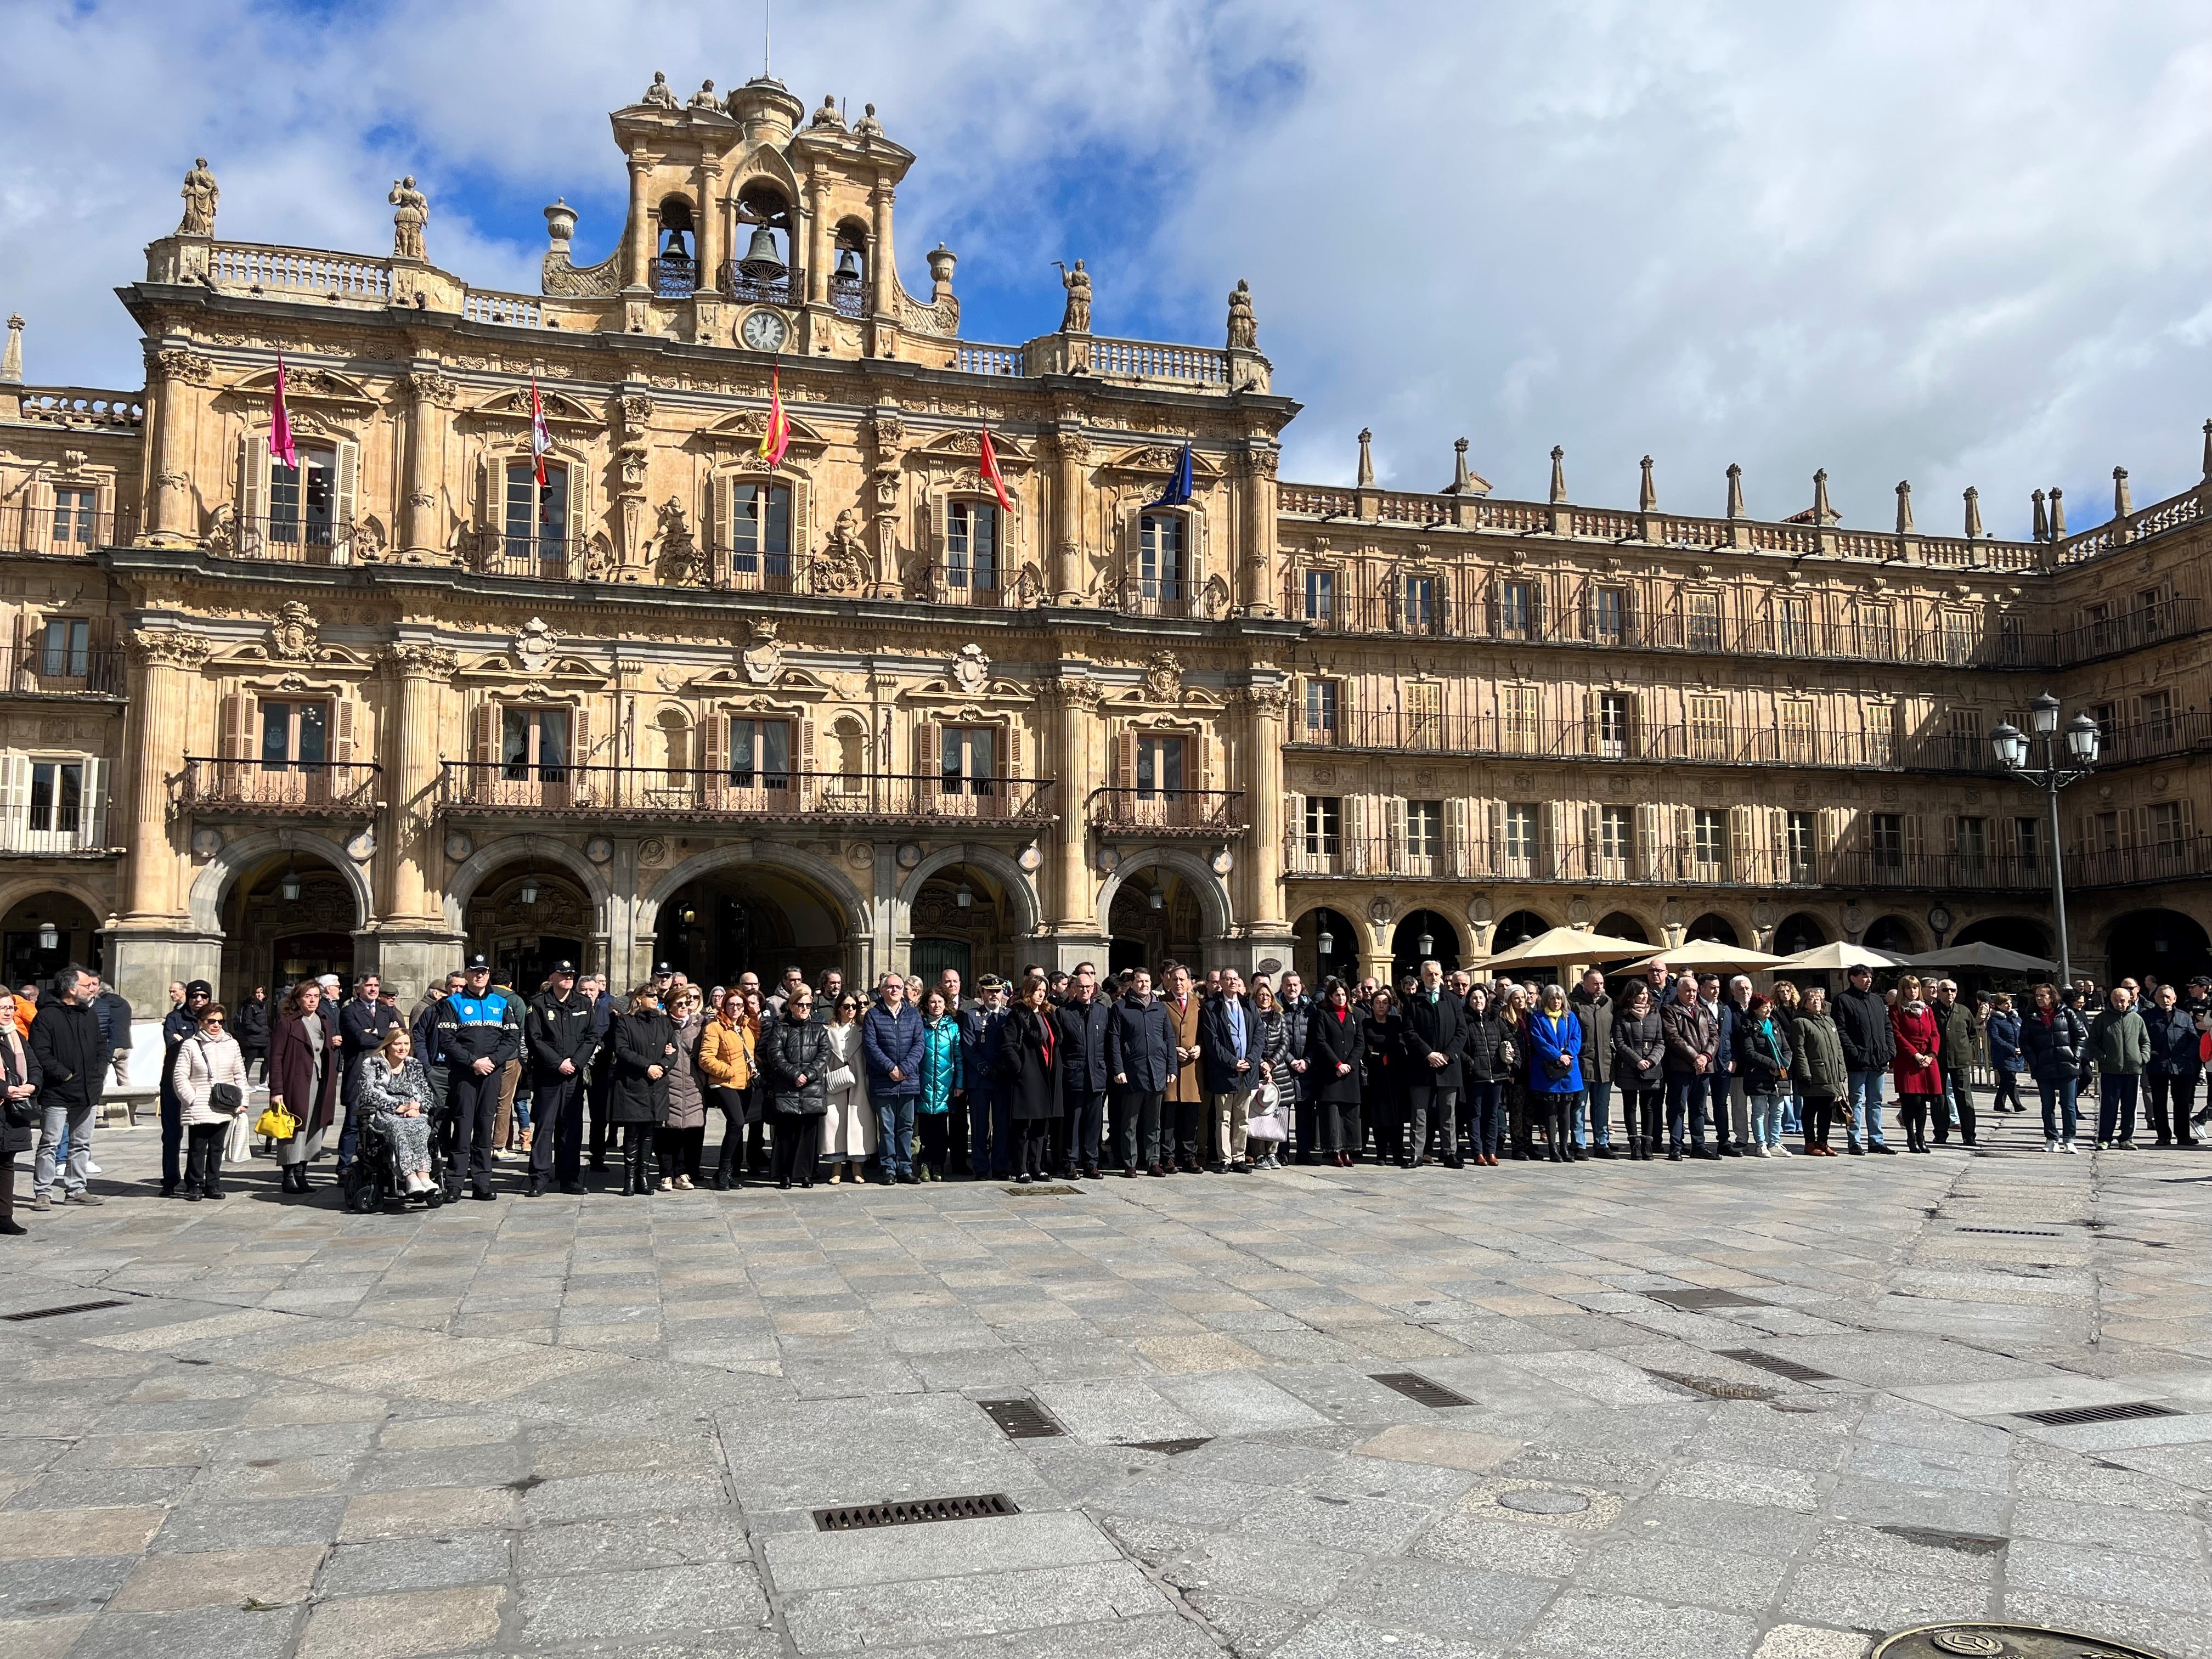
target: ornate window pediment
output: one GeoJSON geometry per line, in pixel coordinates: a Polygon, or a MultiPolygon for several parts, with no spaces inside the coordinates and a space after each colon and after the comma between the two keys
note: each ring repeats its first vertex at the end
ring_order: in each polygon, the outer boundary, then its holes
{"type": "Polygon", "coordinates": [[[528,662],[517,652],[487,654],[461,666],[458,678],[464,682],[495,682],[502,687],[513,687],[519,679],[527,676],[530,684],[501,695],[514,700],[554,698],[605,687],[609,678],[605,670],[577,655],[556,656],[537,662],[528,662]]]}
{"type": "MultiPolygon", "coordinates": [[[[539,401],[548,428],[602,429],[607,425],[604,417],[569,394],[540,386],[539,401]]],[[[495,393],[463,411],[463,416],[486,422],[516,422],[526,428],[532,418],[531,390],[527,386],[495,393]]]]}
{"type": "MultiPolygon", "coordinates": [[[[328,370],[288,364],[285,370],[287,412],[296,420],[302,408],[322,408],[327,416],[342,410],[356,417],[380,407],[380,398],[360,380],[328,370]]],[[[230,389],[239,401],[265,410],[274,393],[276,373],[274,368],[246,375],[230,389]]]]}
{"type": "MultiPolygon", "coordinates": [[[[682,691],[714,699],[713,707],[727,712],[793,715],[805,712],[799,708],[777,706],[736,667],[726,665],[683,682],[682,691]]],[[[811,672],[785,664],[775,677],[777,692],[817,701],[832,695],[835,689],[811,672]]]]}
{"type": "MultiPolygon", "coordinates": [[[[769,471],[768,463],[755,453],[767,427],[768,411],[764,407],[736,410],[696,434],[696,441],[726,457],[735,452],[738,465],[753,464],[759,471],[769,471]]],[[[784,410],[789,434],[785,453],[787,462],[794,458],[815,458],[829,449],[829,441],[817,428],[793,414],[787,402],[784,410]]]]}
{"type": "MultiPolygon", "coordinates": [[[[1102,465],[1102,472],[1165,478],[1176,471],[1182,451],[1180,445],[1162,444],[1129,447],[1102,465]]],[[[1193,448],[1193,480],[1194,491],[1218,483],[1224,474],[1216,459],[1193,448]]]]}
{"type": "MultiPolygon", "coordinates": [[[[942,433],[925,445],[905,451],[902,458],[908,465],[936,471],[963,468],[972,474],[977,467],[980,455],[979,431],[964,428],[942,433]]],[[[1002,432],[993,434],[994,455],[1002,473],[1026,471],[1036,464],[1033,453],[1024,441],[1002,432]]]]}

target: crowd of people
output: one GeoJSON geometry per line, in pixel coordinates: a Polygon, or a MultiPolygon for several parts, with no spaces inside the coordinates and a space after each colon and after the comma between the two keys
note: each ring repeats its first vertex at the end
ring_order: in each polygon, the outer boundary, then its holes
{"type": "MultiPolygon", "coordinates": [[[[1661,959],[1625,981],[1590,969],[1571,988],[1483,979],[1427,961],[1396,987],[1330,977],[1310,995],[1300,975],[1137,968],[1102,978],[1093,965],[964,983],[889,975],[864,994],[830,970],[811,987],[794,967],[766,992],[750,972],[729,987],[701,988],[666,965],[623,998],[562,961],[526,1000],[476,956],[405,1014],[378,978],[301,980],[270,1004],[258,987],[232,1017],[204,981],[176,985],[163,1026],[161,1192],[219,1200],[223,1168],[258,1133],[288,1194],[312,1192],[311,1167],[331,1149],[349,1201],[374,1170],[378,1200],[495,1199],[498,1164],[519,1158],[523,1193],[584,1193],[586,1173],[615,1168],[623,1195],[744,1185],[1135,1178],[1356,1163],[1491,1167],[1504,1162],[1893,1155],[1887,1097],[1909,1154],[1978,1143],[1974,1074],[1992,1078],[1992,1112],[2026,1114],[2021,1080],[2037,1090],[2046,1152],[2075,1152],[2084,1090],[2094,1091],[2097,1148],[2132,1150],[2140,1115],[2160,1146],[2199,1146],[2198,1084],[2212,1058],[2212,982],[2037,985],[2023,1006],[1906,973],[1884,992],[1860,966],[1840,993],[1671,971],[1661,959]],[[267,1084],[268,1109],[247,1122],[254,1069],[267,1084]]],[[[36,1146],[33,1209],[100,1202],[87,1183],[103,1073],[128,1061],[129,1013],[90,971],[71,967],[43,998],[0,990],[0,1073],[6,1116],[0,1233],[23,1232],[12,1216],[15,1156],[36,1146]]]]}

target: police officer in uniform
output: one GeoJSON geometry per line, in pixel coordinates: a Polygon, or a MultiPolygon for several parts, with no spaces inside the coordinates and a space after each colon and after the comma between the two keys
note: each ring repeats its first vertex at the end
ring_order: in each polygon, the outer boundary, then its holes
{"type": "Polygon", "coordinates": [[[521,1052],[521,1011],[515,998],[490,986],[490,964],[483,955],[467,959],[463,989],[440,1003],[436,1025],[450,1077],[448,1103],[454,1126],[453,1158],[448,1187],[456,1192],[465,1176],[473,1199],[489,1201],[495,1197],[491,1187],[491,1156],[503,1066],[521,1052]]]}
{"type": "Polygon", "coordinates": [[[564,1193],[581,1194],[580,1147],[586,1079],[599,1042],[596,1000],[578,986],[574,964],[563,959],[552,965],[548,987],[531,1000],[524,1026],[533,1085],[532,1167],[527,1196],[539,1195],[556,1179],[564,1193]]]}

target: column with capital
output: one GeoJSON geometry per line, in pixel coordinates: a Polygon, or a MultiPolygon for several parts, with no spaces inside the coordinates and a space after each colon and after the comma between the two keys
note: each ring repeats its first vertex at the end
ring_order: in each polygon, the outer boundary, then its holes
{"type": "Polygon", "coordinates": [[[897,301],[898,285],[893,246],[893,210],[895,193],[891,184],[881,181],[870,191],[872,225],[867,276],[871,291],[872,331],[869,349],[872,355],[888,356],[901,315],[897,301]]]}
{"type": "Polygon", "coordinates": [[[146,351],[146,366],[150,404],[146,420],[146,475],[152,487],[146,491],[147,512],[138,538],[142,544],[176,548],[198,543],[200,527],[192,495],[193,460],[200,397],[196,388],[204,387],[213,375],[209,359],[182,347],[164,347],[146,351]]]}
{"type": "Polygon", "coordinates": [[[641,145],[634,149],[627,159],[629,179],[629,198],[628,218],[628,243],[624,288],[629,291],[649,294],[651,265],[654,254],[654,222],[647,201],[650,162],[641,145]]]}
{"type": "Polygon", "coordinates": [[[450,410],[458,398],[458,387],[432,361],[408,374],[405,383],[410,396],[406,436],[405,473],[400,513],[399,553],[406,562],[419,562],[444,553],[444,537],[436,508],[444,483],[445,447],[450,410]]]}
{"type": "Polygon", "coordinates": [[[695,287],[698,295],[719,294],[719,270],[724,257],[723,239],[726,219],[726,206],[720,198],[720,163],[714,158],[702,158],[697,168],[697,187],[700,204],[694,228],[696,258],[695,287]]]}
{"type": "Polygon", "coordinates": [[[1249,831],[1240,860],[1245,878],[1243,907],[1249,931],[1256,936],[1282,934],[1288,950],[1282,890],[1285,849],[1280,767],[1285,738],[1285,690],[1279,683],[1249,685],[1234,696],[1231,709],[1238,717],[1237,737],[1243,751],[1240,769],[1249,831]]]}
{"type": "Polygon", "coordinates": [[[1244,614],[1272,617],[1278,611],[1277,473],[1280,450],[1268,440],[1250,439],[1236,458],[1238,525],[1237,541],[1240,569],[1237,604],[1244,614]]]}
{"type": "Polygon", "coordinates": [[[1084,597],[1084,583],[1085,466],[1091,453],[1090,441],[1070,425],[1055,428],[1048,438],[1057,462],[1053,471],[1051,527],[1047,566],[1047,588],[1055,604],[1080,604],[1084,597]]]}
{"type": "Polygon", "coordinates": [[[459,663],[453,653],[435,646],[404,641],[391,647],[381,663],[388,688],[382,742],[386,807],[377,854],[376,915],[370,923],[378,937],[379,972],[418,990],[432,977],[458,964],[459,942],[448,935],[434,869],[442,864],[436,817],[445,696],[459,663]]]}

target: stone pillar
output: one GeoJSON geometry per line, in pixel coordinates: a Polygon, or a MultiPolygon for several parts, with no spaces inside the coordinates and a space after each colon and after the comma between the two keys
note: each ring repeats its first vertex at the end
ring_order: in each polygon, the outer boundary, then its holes
{"type": "Polygon", "coordinates": [[[1264,617],[1278,615],[1279,572],[1277,483],[1279,450],[1269,441],[1250,441],[1237,459],[1237,551],[1241,573],[1237,601],[1243,614],[1264,617]]]}
{"type": "MultiPolygon", "coordinates": [[[[433,364],[411,372],[405,381],[411,398],[406,435],[406,463],[398,546],[403,560],[421,563],[428,557],[443,556],[445,538],[438,511],[439,494],[445,483],[445,444],[449,411],[458,398],[458,386],[433,364]]],[[[495,515],[498,503],[490,504],[495,515]]]]}
{"type": "Polygon", "coordinates": [[[1054,604],[1078,605],[1084,599],[1084,510],[1086,486],[1085,468],[1091,453],[1090,440],[1073,429],[1063,426],[1054,430],[1049,440],[1056,462],[1052,477],[1050,526],[1046,566],[1047,588],[1054,604]]]}
{"type": "Polygon", "coordinates": [[[870,351],[874,355],[890,356],[901,318],[898,299],[899,286],[895,261],[893,228],[894,191],[890,182],[879,182],[870,192],[872,221],[871,257],[866,273],[870,291],[870,351]]]}
{"type": "Polygon", "coordinates": [[[1243,751],[1243,777],[1249,833],[1241,860],[1246,876],[1244,915],[1247,929],[1255,936],[1280,937],[1286,951],[1289,930],[1284,916],[1283,884],[1285,841],[1279,762],[1285,738],[1286,692],[1281,684],[1270,683],[1245,688],[1234,706],[1242,718],[1238,738],[1243,751]]]}
{"type": "Polygon", "coordinates": [[[653,222],[647,202],[649,162],[641,147],[633,149],[629,157],[629,195],[627,229],[626,289],[641,293],[650,292],[650,263],[653,257],[653,222]]]}
{"type": "Polygon", "coordinates": [[[720,171],[719,161],[703,158],[697,169],[698,209],[695,216],[695,246],[697,263],[696,291],[707,293],[717,292],[718,270],[725,254],[722,243],[726,216],[722,203],[718,200],[720,171]]]}
{"type": "Polygon", "coordinates": [[[168,812],[171,776],[183,769],[189,714],[201,670],[211,653],[207,641],[173,630],[140,631],[131,635],[128,642],[139,681],[131,708],[125,749],[133,758],[127,838],[128,869],[124,909],[125,921],[173,920],[183,913],[176,890],[179,854],[171,839],[168,812]]]}
{"type": "MultiPolygon", "coordinates": [[[[828,179],[812,176],[807,180],[806,246],[804,260],[804,302],[810,307],[827,304],[829,276],[834,268],[834,256],[830,251],[831,237],[827,212],[828,179]]],[[[796,261],[801,257],[794,238],[793,258],[796,261]]]]}
{"type": "Polygon", "coordinates": [[[896,404],[878,404],[864,426],[873,457],[866,504],[874,568],[869,597],[896,599],[903,596],[899,538],[902,488],[901,459],[906,435],[902,417],[896,404]]]}
{"type": "Polygon", "coordinates": [[[193,499],[194,448],[198,400],[194,388],[204,386],[213,374],[210,361],[183,347],[166,347],[146,354],[149,399],[146,476],[149,481],[146,516],[139,539],[147,544],[176,547],[197,544],[200,533],[199,515],[193,499]]]}
{"type": "Polygon", "coordinates": [[[1045,771],[1055,780],[1056,817],[1043,866],[1049,873],[1042,893],[1050,933],[1095,939],[1099,933],[1092,884],[1085,858],[1087,799],[1094,786],[1091,759],[1102,693],[1079,665],[1062,664],[1058,677],[1042,685],[1040,703],[1048,719],[1045,771]]]}

